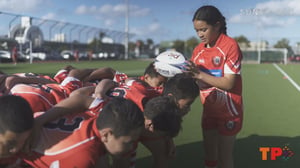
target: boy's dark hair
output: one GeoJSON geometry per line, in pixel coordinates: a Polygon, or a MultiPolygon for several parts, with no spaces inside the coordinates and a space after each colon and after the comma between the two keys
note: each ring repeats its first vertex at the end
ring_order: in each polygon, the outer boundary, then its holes
{"type": "Polygon", "coordinates": [[[199,94],[199,88],[194,78],[193,78],[189,75],[185,73],[180,73],[182,74],[177,74],[173,77],[169,78],[169,80],[165,83],[162,95],[167,96],[170,94],[177,100],[181,99],[192,98],[196,98],[199,94]]]}
{"type": "Polygon", "coordinates": [[[28,102],[23,98],[19,96],[11,95],[5,95],[0,97],[0,133],[4,133],[8,130],[13,132],[16,133],[22,133],[33,128],[34,123],[33,112],[28,102]]]}
{"type": "Polygon", "coordinates": [[[177,136],[181,128],[182,118],[180,114],[180,110],[178,108],[176,104],[173,100],[166,96],[159,96],[149,100],[146,104],[144,110],[144,114],[146,118],[152,120],[152,123],[155,131],[156,130],[162,131],[167,134],[166,135],[170,137],[174,137],[177,136]]]}
{"type": "Polygon", "coordinates": [[[144,75],[147,74],[151,77],[154,77],[161,76],[156,70],[154,66],[154,62],[151,62],[146,68],[144,72],[144,75]]]}
{"type": "Polygon", "coordinates": [[[139,128],[144,127],[144,118],[143,114],[137,105],[131,101],[123,98],[115,97],[106,104],[102,110],[97,120],[96,124],[98,129],[100,130],[106,128],[111,128],[115,137],[125,136],[130,134],[131,131],[139,128]]]}
{"type": "Polygon", "coordinates": [[[199,20],[204,21],[208,24],[210,25],[214,25],[218,22],[220,22],[221,26],[220,31],[221,32],[225,34],[227,34],[227,31],[226,22],[225,18],[217,8],[213,6],[207,5],[208,6],[203,6],[197,9],[197,10],[194,14],[192,21],[199,20]]]}

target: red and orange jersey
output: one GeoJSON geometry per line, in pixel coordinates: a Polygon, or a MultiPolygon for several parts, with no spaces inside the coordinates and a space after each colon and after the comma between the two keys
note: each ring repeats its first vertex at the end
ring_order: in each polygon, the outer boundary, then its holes
{"type": "Polygon", "coordinates": [[[100,99],[96,99],[90,104],[90,109],[83,113],[67,115],[45,125],[42,129],[40,136],[36,145],[33,150],[33,154],[24,156],[24,161],[34,167],[47,168],[52,166],[59,165],[59,167],[93,167],[99,157],[105,154],[105,147],[101,141],[101,138],[98,130],[96,126],[96,116],[99,114],[106,102],[100,99]]]}
{"type": "Polygon", "coordinates": [[[42,84],[18,84],[13,87],[10,91],[10,94],[17,95],[18,95],[26,99],[29,103],[31,107],[34,112],[45,111],[47,110],[62,100],[68,97],[71,92],[81,87],[82,87],[82,82],[75,78],[71,77],[67,77],[61,84],[54,83],[46,84],[40,85],[42,84]]]}
{"type": "Polygon", "coordinates": [[[235,40],[221,33],[214,47],[206,48],[204,43],[200,43],[194,50],[191,60],[193,62],[198,66],[200,70],[209,74],[216,77],[222,77],[226,74],[235,74],[237,75],[234,87],[230,91],[226,91],[219,89],[215,87],[210,87],[202,88],[200,92],[201,100],[204,105],[205,109],[216,109],[212,111],[218,111],[218,109],[227,109],[231,115],[238,115],[242,110],[242,81],[240,73],[241,72],[241,68],[242,54],[238,45],[235,40]]]}
{"type": "Polygon", "coordinates": [[[139,108],[143,111],[145,103],[150,99],[152,98],[160,95],[160,93],[152,87],[148,86],[141,81],[134,80],[130,80],[125,84],[120,85],[120,87],[118,87],[114,88],[112,92],[111,91],[110,96],[117,97],[122,97],[126,99],[128,99],[132,101],[136,104],[137,104],[139,108]]]}

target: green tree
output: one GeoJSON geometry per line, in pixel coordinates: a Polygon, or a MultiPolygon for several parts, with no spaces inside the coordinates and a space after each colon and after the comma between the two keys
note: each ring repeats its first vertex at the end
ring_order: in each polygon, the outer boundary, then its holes
{"type": "Polygon", "coordinates": [[[187,58],[190,58],[194,49],[199,43],[200,42],[198,38],[194,37],[189,38],[186,42],[185,51],[185,53],[184,53],[187,58]]]}
{"type": "Polygon", "coordinates": [[[152,45],[154,45],[154,43],[152,39],[148,38],[146,41],[147,46],[150,47],[152,45]]]}
{"type": "Polygon", "coordinates": [[[277,48],[286,48],[288,51],[288,56],[290,56],[294,54],[294,53],[290,45],[289,44],[289,40],[285,38],[280,39],[282,40],[277,41],[277,43],[272,47],[277,48]]]}
{"type": "Polygon", "coordinates": [[[181,40],[175,40],[173,44],[172,48],[177,49],[175,50],[181,53],[184,53],[185,49],[185,41],[181,40]]]}
{"type": "Polygon", "coordinates": [[[241,35],[242,36],[234,37],[234,38],[238,43],[239,44],[241,48],[246,48],[250,47],[250,42],[245,36],[241,35]]]}

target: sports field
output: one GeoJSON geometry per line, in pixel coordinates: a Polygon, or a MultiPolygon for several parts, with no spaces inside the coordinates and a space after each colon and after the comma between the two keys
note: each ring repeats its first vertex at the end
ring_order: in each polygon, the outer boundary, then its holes
{"type": "MultiPolygon", "coordinates": [[[[300,85],[300,65],[296,64],[283,65],[281,64],[244,64],[242,69],[243,81],[244,111],[244,123],[243,128],[237,138],[235,152],[235,168],[295,168],[300,166],[300,131],[299,127],[300,123],[300,85]],[[268,160],[262,162],[262,155],[258,147],[284,147],[286,144],[295,155],[286,160],[278,156],[277,160],[270,160],[270,153],[268,153],[268,160]]],[[[200,123],[201,113],[201,105],[198,98],[193,105],[191,111],[184,119],[183,128],[180,135],[175,140],[177,147],[177,158],[171,162],[171,168],[194,168],[203,167],[203,153],[200,123]]],[[[65,65],[69,64],[79,68],[94,68],[98,67],[109,66],[133,76],[141,75],[144,69],[150,61],[132,61],[105,61],[81,62],[47,63],[19,64],[15,66],[11,64],[0,64],[0,70],[6,73],[25,72],[30,72],[41,73],[51,75],[65,65]]],[[[140,144],[138,152],[137,168],[150,168],[151,161],[148,152],[140,144]]]]}

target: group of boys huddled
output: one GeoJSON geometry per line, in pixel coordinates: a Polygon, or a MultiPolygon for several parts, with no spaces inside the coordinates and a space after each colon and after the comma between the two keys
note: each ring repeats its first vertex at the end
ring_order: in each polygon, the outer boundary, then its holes
{"type": "Polygon", "coordinates": [[[175,157],[175,145],[172,139],[177,136],[181,129],[182,117],[188,113],[191,105],[199,94],[199,89],[195,80],[187,73],[177,74],[173,77],[168,78],[157,72],[152,61],[145,70],[141,77],[130,77],[109,67],[80,69],[70,66],[66,66],[53,77],[47,75],[28,73],[9,74],[1,73],[0,78],[0,89],[1,93],[0,100],[0,167],[5,167],[69,168],[74,167],[83,168],[98,167],[103,168],[107,167],[126,168],[135,167],[136,150],[139,142],[143,144],[151,153],[153,157],[153,167],[160,168],[168,168],[168,159],[175,157]]]}

